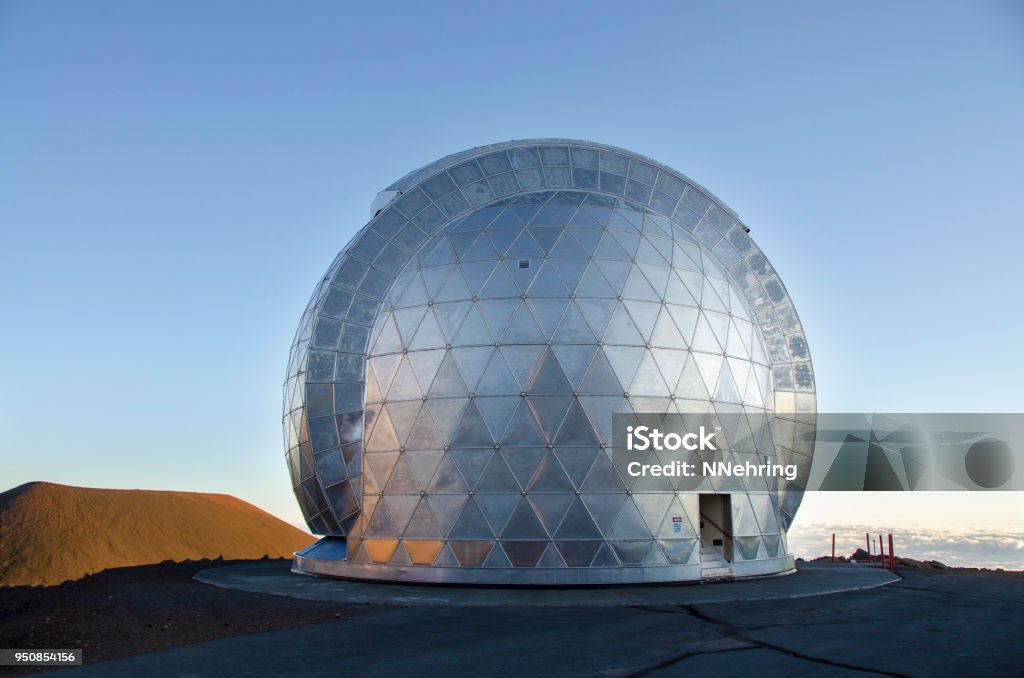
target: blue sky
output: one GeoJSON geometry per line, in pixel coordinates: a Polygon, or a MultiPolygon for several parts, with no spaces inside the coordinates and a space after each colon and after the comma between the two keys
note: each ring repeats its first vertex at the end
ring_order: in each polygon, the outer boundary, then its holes
{"type": "MultiPolygon", "coordinates": [[[[1020,276],[1024,193],[1024,7],[1014,2],[782,3],[275,3],[125,2],[53,3],[0,1],[0,358],[0,452],[4,487],[35,479],[89,485],[231,492],[295,522],[279,430],[280,390],[291,336],[313,285],[338,250],[366,220],[374,193],[411,169],[463,148],[515,138],[563,136],[601,141],[652,156],[703,183],[740,214],[785,280],[803,320],[814,356],[822,411],[1024,411],[1020,276]]],[[[841,521],[864,512],[864,499],[809,499],[799,520],[841,521]]],[[[937,499],[920,498],[901,509],[925,524],[937,499]]],[[[970,515],[972,498],[955,499],[970,515]]]]}

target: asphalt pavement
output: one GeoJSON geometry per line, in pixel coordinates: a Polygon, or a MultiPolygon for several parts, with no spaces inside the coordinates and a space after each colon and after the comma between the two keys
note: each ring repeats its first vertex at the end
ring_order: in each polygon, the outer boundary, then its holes
{"type": "MultiPolygon", "coordinates": [[[[71,675],[102,676],[346,675],[487,676],[672,676],[677,675],[760,676],[883,674],[888,675],[1020,675],[1024,666],[1024,579],[901,571],[898,580],[879,586],[813,595],[798,591],[820,571],[853,572],[853,566],[810,566],[792,576],[760,580],[777,587],[795,589],[796,596],[766,597],[756,590],[745,596],[735,592],[754,581],[687,587],[691,594],[645,586],[663,599],[642,601],[619,600],[619,605],[567,604],[498,605],[411,602],[357,617],[191,645],[117,661],[70,669],[71,675]],[[713,591],[728,587],[736,590],[725,595],[713,591]]],[[[515,599],[517,590],[505,590],[503,594],[515,599]]]]}

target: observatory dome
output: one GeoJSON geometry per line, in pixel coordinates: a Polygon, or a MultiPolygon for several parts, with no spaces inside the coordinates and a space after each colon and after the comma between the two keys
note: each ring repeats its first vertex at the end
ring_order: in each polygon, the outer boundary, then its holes
{"type": "Polygon", "coordinates": [[[310,529],[325,537],[296,556],[295,570],[314,574],[388,580],[500,584],[588,584],[688,580],[714,576],[760,575],[793,569],[784,536],[801,500],[814,446],[790,431],[816,412],[813,373],[804,334],[785,287],[738,217],[707,191],[680,174],[642,156],[600,144],[563,140],[507,142],[451,155],[406,176],[376,196],[372,218],[335,259],[313,293],[292,346],[284,392],[286,454],[295,492],[310,529]],[[796,478],[638,478],[626,473],[614,447],[613,415],[712,422],[728,444],[727,460],[795,464],[796,478]]]}

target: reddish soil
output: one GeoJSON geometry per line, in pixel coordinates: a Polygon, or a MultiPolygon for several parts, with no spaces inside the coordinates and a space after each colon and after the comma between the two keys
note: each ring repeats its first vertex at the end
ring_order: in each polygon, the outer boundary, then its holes
{"type": "MultiPolygon", "coordinates": [[[[320,622],[372,611],[370,606],[349,606],[226,590],[193,581],[192,576],[201,569],[243,561],[199,561],[113,569],[53,587],[0,587],[0,648],[53,649],[82,648],[86,664],[136,655],[181,645],[320,622]]],[[[49,670],[53,667],[0,667],[0,675],[21,675],[49,670]]]]}
{"type": "Polygon", "coordinates": [[[250,559],[287,557],[312,542],[314,538],[254,506],[229,495],[185,492],[83,488],[41,482],[24,484],[0,495],[0,586],[53,585],[111,568],[174,561],[213,559],[250,559]]]}

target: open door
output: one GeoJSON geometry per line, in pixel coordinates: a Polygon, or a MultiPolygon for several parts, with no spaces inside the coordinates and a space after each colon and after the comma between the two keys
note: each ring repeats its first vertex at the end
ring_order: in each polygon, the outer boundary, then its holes
{"type": "Polygon", "coordinates": [[[732,528],[731,513],[731,496],[727,494],[699,494],[700,529],[701,545],[704,549],[712,549],[722,556],[725,560],[731,562],[733,558],[732,528]]]}

